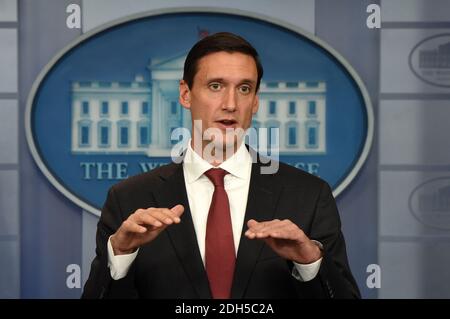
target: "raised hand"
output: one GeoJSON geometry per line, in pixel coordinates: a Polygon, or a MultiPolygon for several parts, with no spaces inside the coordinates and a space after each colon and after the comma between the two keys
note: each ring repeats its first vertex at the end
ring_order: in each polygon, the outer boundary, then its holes
{"type": "Polygon", "coordinates": [[[125,220],[116,232],[110,239],[115,255],[120,255],[133,253],[138,248],[144,244],[148,243],[155,239],[164,229],[170,225],[180,223],[181,219],[180,218],[184,211],[184,207],[181,205],[177,205],[170,209],[166,208],[158,208],[138,209],[125,220]]]}
{"type": "Polygon", "coordinates": [[[245,236],[250,239],[259,239],[264,240],[266,244],[270,246],[274,251],[276,253],[282,257],[300,264],[308,264],[316,261],[322,257],[322,253],[318,245],[309,239],[305,234],[296,224],[289,220],[283,220],[275,219],[275,220],[259,222],[252,219],[247,222],[249,229],[245,232],[245,236]]]}

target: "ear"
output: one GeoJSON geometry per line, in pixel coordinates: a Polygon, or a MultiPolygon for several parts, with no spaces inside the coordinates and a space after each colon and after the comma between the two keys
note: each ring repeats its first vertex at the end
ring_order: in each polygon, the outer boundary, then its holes
{"type": "Polygon", "coordinates": [[[259,106],[259,97],[257,93],[255,96],[254,102],[253,100],[252,110],[252,114],[256,114],[257,110],[258,112],[259,106]]]}
{"type": "Polygon", "coordinates": [[[179,85],[179,103],[185,108],[190,110],[191,104],[190,100],[191,102],[190,90],[187,84],[184,80],[180,80],[179,85]]]}

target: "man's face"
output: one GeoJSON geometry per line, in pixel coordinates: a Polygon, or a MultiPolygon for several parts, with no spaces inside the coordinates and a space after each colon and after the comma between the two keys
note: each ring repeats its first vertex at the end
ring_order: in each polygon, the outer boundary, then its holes
{"type": "Polygon", "coordinates": [[[193,85],[190,89],[184,81],[180,81],[180,102],[185,108],[190,109],[193,122],[194,138],[196,133],[202,140],[203,147],[210,142],[208,137],[203,134],[208,128],[213,128],[212,132],[221,132],[220,136],[213,136],[214,144],[218,147],[227,148],[237,144],[237,139],[229,134],[231,130],[241,129],[245,130],[250,127],[252,116],[258,109],[258,96],[256,95],[257,73],[256,63],[251,56],[236,52],[231,53],[225,52],[217,52],[202,57],[198,62],[197,72],[194,77],[193,85]],[[201,120],[201,129],[195,126],[201,120]]]}

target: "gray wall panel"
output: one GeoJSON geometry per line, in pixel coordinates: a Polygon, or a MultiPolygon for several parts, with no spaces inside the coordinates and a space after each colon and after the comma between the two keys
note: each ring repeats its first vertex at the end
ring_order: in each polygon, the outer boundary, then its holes
{"type": "Polygon", "coordinates": [[[18,160],[18,104],[17,100],[0,100],[0,164],[17,164],[18,160]]]}
{"type": "MultiPolygon", "coordinates": [[[[362,1],[342,0],[336,1],[316,0],[316,35],[327,42],[347,60],[361,77],[367,88],[373,104],[375,115],[375,121],[377,121],[377,116],[379,41],[379,31],[375,29],[367,29],[366,24],[367,15],[366,10],[368,5],[378,1],[362,1]]],[[[338,204],[342,219],[344,234],[346,238],[349,258],[352,270],[360,286],[363,296],[367,298],[374,298],[378,295],[376,289],[368,289],[365,284],[367,275],[366,271],[367,265],[377,263],[377,147],[377,132],[375,131],[373,146],[369,156],[361,171],[351,184],[338,198],[338,204]]]]}
{"type": "Polygon", "coordinates": [[[449,102],[445,100],[435,101],[431,100],[417,101],[410,101],[408,100],[398,101],[385,100],[381,102],[379,127],[380,129],[380,142],[383,146],[380,150],[380,164],[385,165],[446,165],[450,164],[450,138],[450,125],[449,127],[450,113],[449,102]]]}
{"type": "Polygon", "coordinates": [[[381,3],[383,22],[393,21],[398,22],[412,22],[449,21],[450,13],[450,2],[447,0],[434,0],[431,2],[428,0],[382,0],[381,3]]]}
{"type": "MultiPolygon", "coordinates": [[[[19,137],[19,157],[21,173],[20,184],[21,202],[34,204],[21,206],[21,275],[21,296],[27,298],[79,298],[82,289],[67,289],[66,284],[66,266],[73,263],[81,265],[81,212],[51,185],[36,166],[30,154],[24,134],[24,121],[21,119],[19,128],[21,133],[19,137]]],[[[19,116],[23,119],[26,102],[32,84],[41,70],[59,50],[80,35],[80,30],[66,28],[66,8],[68,4],[81,2],[72,0],[24,0],[19,3],[19,11],[20,31],[19,35],[20,57],[20,106],[19,116]]]]}
{"type": "Polygon", "coordinates": [[[312,33],[314,32],[314,0],[284,0],[281,2],[270,0],[231,0],[225,1],[193,0],[173,0],[169,1],[161,0],[134,0],[130,2],[125,2],[121,0],[83,0],[83,11],[84,15],[83,28],[84,32],[112,20],[129,15],[143,12],[151,10],[156,10],[166,8],[195,7],[210,7],[243,10],[262,14],[274,18],[278,18],[300,27],[312,33]]]}
{"type": "Polygon", "coordinates": [[[0,22],[12,22],[17,21],[17,0],[0,0],[0,22]]]}
{"type": "Polygon", "coordinates": [[[20,259],[19,246],[18,242],[15,240],[2,240],[0,243],[0,254],[3,258],[0,258],[0,298],[12,299],[13,298],[20,298],[20,270],[19,263],[20,259]]]}
{"type": "Polygon", "coordinates": [[[17,30],[15,29],[3,28],[5,29],[0,29],[0,92],[17,92],[18,84],[18,70],[17,65],[18,65],[17,36],[17,30]]]}
{"type": "MultiPolygon", "coordinates": [[[[450,240],[450,215],[444,211],[440,212],[427,209],[427,203],[423,203],[422,209],[416,202],[423,196],[433,197],[438,195],[438,189],[441,187],[450,187],[450,171],[443,171],[432,172],[422,171],[384,171],[380,173],[380,236],[399,237],[442,236],[448,236],[450,240]],[[433,187],[437,183],[437,189],[433,187]]],[[[434,239],[439,242],[439,237],[434,239]]]]}
{"type": "Polygon", "coordinates": [[[382,275],[381,279],[380,298],[450,298],[450,291],[449,287],[450,277],[450,273],[447,268],[450,263],[450,255],[442,252],[450,251],[450,241],[420,241],[416,242],[382,242],[380,245],[380,264],[382,275]]]}
{"type": "Polygon", "coordinates": [[[19,236],[19,208],[18,187],[19,189],[18,180],[18,172],[15,170],[1,170],[0,173],[0,236],[19,236]]]}

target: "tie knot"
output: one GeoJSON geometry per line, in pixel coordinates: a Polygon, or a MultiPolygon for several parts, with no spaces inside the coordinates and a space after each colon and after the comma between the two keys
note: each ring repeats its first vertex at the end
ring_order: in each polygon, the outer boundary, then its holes
{"type": "Polygon", "coordinates": [[[228,172],[220,168],[214,168],[210,169],[204,173],[210,180],[213,184],[216,187],[221,186],[219,187],[224,187],[224,176],[229,173],[228,172]]]}

